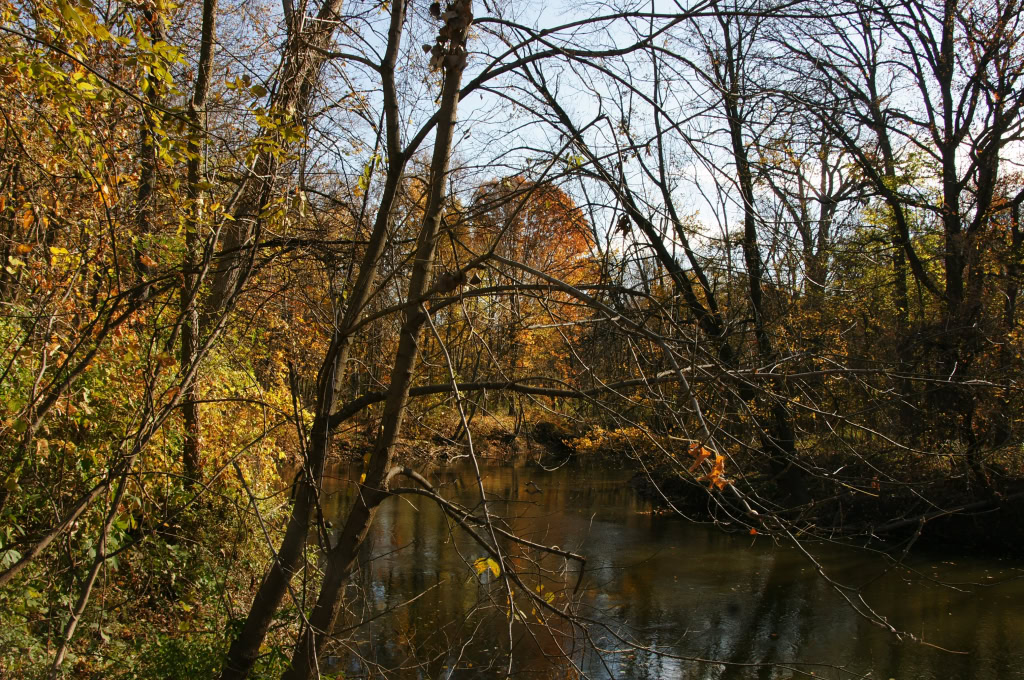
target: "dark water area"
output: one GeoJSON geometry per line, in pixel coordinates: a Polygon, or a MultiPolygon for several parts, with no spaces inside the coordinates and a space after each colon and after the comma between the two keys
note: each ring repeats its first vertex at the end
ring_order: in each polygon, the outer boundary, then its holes
{"type": "MultiPolygon", "coordinates": [[[[1024,563],[988,557],[913,555],[895,569],[882,557],[840,546],[816,545],[810,547],[836,582],[860,587],[864,602],[899,630],[909,632],[928,644],[901,639],[858,614],[799,551],[762,536],[730,535],[712,527],[654,513],[629,485],[631,470],[568,466],[549,473],[537,467],[483,465],[482,474],[490,512],[525,539],[586,555],[587,563],[580,589],[575,590],[579,567],[561,557],[539,557],[535,550],[517,549],[514,561],[528,587],[559,609],[572,602],[586,626],[557,621],[526,596],[513,594],[518,613],[509,619],[505,583],[489,571],[484,550],[426,497],[390,497],[381,507],[346,599],[349,608],[336,631],[350,642],[332,653],[331,670],[364,677],[373,663],[398,678],[478,678],[504,677],[557,678],[561,677],[727,679],[839,678],[967,680],[1024,679],[1024,563]]],[[[479,493],[471,464],[463,462],[428,475],[443,495],[479,510],[479,493]]],[[[358,470],[334,470],[326,512],[336,525],[351,501],[358,470]]]]}

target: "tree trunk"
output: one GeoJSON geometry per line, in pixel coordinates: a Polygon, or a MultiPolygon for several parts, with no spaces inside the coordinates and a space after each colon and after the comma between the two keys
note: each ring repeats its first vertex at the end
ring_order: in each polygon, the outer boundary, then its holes
{"type": "MultiPolygon", "coordinates": [[[[201,47],[194,90],[189,106],[188,117],[191,128],[188,144],[187,189],[189,216],[186,226],[182,285],[180,303],[182,316],[180,370],[184,374],[198,359],[200,329],[198,310],[196,304],[200,279],[197,269],[199,265],[199,247],[202,242],[200,235],[203,221],[203,191],[200,187],[202,176],[203,145],[205,141],[207,120],[205,109],[212,73],[216,24],[217,0],[204,0],[201,39],[201,47]]],[[[184,473],[187,485],[201,480],[201,428],[199,402],[198,380],[192,380],[182,398],[182,412],[184,423],[184,438],[182,456],[184,473]]]]}
{"type": "MultiPolygon", "coordinates": [[[[142,109],[142,122],[140,131],[139,170],[139,181],[136,194],[136,212],[137,238],[145,242],[147,236],[153,232],[152,216],[156,193],[157,143],[154,124],[151,117],[160,115],[158,107],[160,103],[159,91],[161,86],[160,79],[152,74],[145,76],[145,96],[149,106],[142,109]]],[[[133,249],[133,264],[139,282],[144,282],[152,272],[151,258],[142,250],[137,241],[133,249]]],[[[154,43],[164,40],[160,13],[148,7],[143,13],[143,24],[148,27],[151,39],[154,43]]],[[[146,286],[139,290],[138,295],[139,299],[147,299],[150,289],[146,286]]]]}
{"type": "MultiPolygon", "coordinates": [[[[261,214],[273,195],[279,169],[278,154],[273,151],[264,151],[258,154],[239,191],[233,214],[234,219],[228,223],[221,250],[222,254],[212,280],[210,293],[203,308],[203,316],[209,318],[220,312],[244,282],[253,253],[247,247],[258,239],[262,224],[261,214]]],[[[309,123],[307,114],[312,92],[326,58],[325,53],[341,21],[340,12],[344,0],[324,0],[317,15],[298,21],[288,12],[288,39],[285,46],[283,73],[269,107],[272,113],[287,116],[305,130],[309,123]]],[[[276,132],[269,132],[266,136],[271,148],[284,143],[276,132]]]]}
{"type": "MultiPolygon", "coordinates": [[[[420,338],[427,314],[419,304],[406,310],[385,406],[380,434],[375,442],[365,480],[344,524],[338,543],[328,554],[324,579],[316,603],[296,645],[290,670],[283,676],[288,680],[302,680],[317,676],[318,660],[325,637],[330,635],[341,604],[341,591],[372,522],[379,503],[387,496],[388,475],[393,463],[393,448],[401,430],[414,370],[418,359],[420,338]]],[[[464,27],[460,35],[455,36],[444,60],[445,75],[430,171],[429,199],[417,243],[412,274],[406,298],[410,302],[421,298],[428,290],[438,238],[441,228],[444,194],[457,111],[462,73],[465,65],[465,31],[471,20],[471,0],[461,0],[453,7],[464,27]]]]}
{"type": "Polygon", "coordinates": [[[394,75],[405,19],[406,2],[398,1],[393,7],[389,31],[389,42],[381,68],[385,104],[387,141],[389,166],[373,230],[363,258],[355,285],[349,295],[343,318],[334,335],[318,375],[316,416],[310,431],[307,458],[297,478],[295,500],[283,540],[269,571],[260,585],[242,629],[232,643],[221,676],[222,680],[246,678],[250,673],[274,615],[278,609],[300,564],[307,538],[309,519],[318,502],[320,486],[330,441],[330,419],[337,410],[345,379],[345,367],[350,349],[352,332],[370,295],[380,259],[386,244],[391,208],[397,193],[408,155],[400,146],[397,94],[394,75]]]}

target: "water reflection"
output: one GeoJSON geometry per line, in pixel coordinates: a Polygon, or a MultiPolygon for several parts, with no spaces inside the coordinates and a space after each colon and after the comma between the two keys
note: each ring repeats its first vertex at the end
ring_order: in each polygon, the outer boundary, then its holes
{"type": "MultiPolygon", "coordinates": [[[[655,515],[631,490],[628,471],[570,467],[548,473],[536,467],[491,467],[483,469],[490,511],[503,519],[503,526],[532,541],[582,553],[588,560],[582,589],[573,595],[577,567],[561,558],[533,561],[534,551],[511,551],[528,585],[560,607],[573,597],[579,615],[591,623],[584,628],[560,622],[544,627],[537,622],[545,611],[516,594],[517,616],[509,620],[504,582],[472,567],[485,552],[428,499],[416,497],[390,498],[383,504],[346,597],[348,608],[338,626],[350,641],[335,653],[339,670],[362,676],[373,663],[401,678],[496,677],[505,673],[534,678],[574,677],[578,672],[597,678],[773,679],[806,677],[977,680],[1024,678],[1024,580],[1011,580],[994,587],[949,588],[896,569],[877,579],[865,591],[865,599],[896,626],[961,655],[897,638],[857,615],[796,550],[774,546],[767,538],[739,538],[673,518],[655,515]],[[661,653],[632,649],[624,640],[661,653]]],[[[1022,575],[1021,565],[991,560],[918,560],[912,565],[926,578],[987,585],[1022,575]]],[[[845,549],[817,549],[832,575],[846,584],[869,583],[885,565],[845,549]]],[[[431,476],[445,496],[474,507],[479,500],[471,469],[467,466],[438,471],[431,476]]],[[[338,469],[330,481],[326,511],[336,522],[350,502],[357,471],[338,469]]]]}

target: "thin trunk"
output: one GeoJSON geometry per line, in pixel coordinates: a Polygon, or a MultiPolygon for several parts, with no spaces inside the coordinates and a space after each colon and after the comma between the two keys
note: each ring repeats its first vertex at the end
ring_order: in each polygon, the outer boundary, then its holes
{"type": "MultiPolygon", "coordinates": [[[[15,222],[16,201],[9,201],[0,211],[0,222],[3,226],[4,237],[3,244],[0,248],[0,261],[8,263],[13,244],[28,240],[28,234],[20,234],[15,222]]],[[[5,267],[0,269],[0,300],[13,303],[17,288],[18,274],[14,271],[9,271],[5,267]]],[[[6,180],[0,186],[0,192],[12,194],[19,183],[20,163],[13,161],[6,173],[6,180]]],[[[0,510],[2,510],[2,500],[0,500],[0,510]]]]}
{"type": "Polygon", "coordinates": [[[68,513],[51,529],[37,541],[13,564],[0,574],[0,588],[4,587],[25,567],[40,555],[65,531],[88,509],[98,496],[109,487],[110,478],[96,486],[80,498],[68,513]]]}
{"type": "MultiPolygon", "coordinates": [[[[153,207],[156,196],[157,146],[158,145],[153,117],[160,115],[158,109],[160,102],[159,92],[161,85],[159,78],[151,73],[145,77],[145,97],[149,106],[143,108],[140,135],[140,157],[139,180],[136,196],[136,212],[137,240],[133,249],[133,263],[139,282],[144,282],[152,273],[152,259],[139,246],[140,241],[145,244],[147,236],[153,232],[153,207]]],[[[149,31],[151,40],[155,43],[164,40],[161,15],[152,9],[147,8],[143,13],[143,20],[149,31]]],[[[150,291],[148,286],[143,286],[138,293],[140,299],[146,299],[150,291]]]]}
{"type": "Polygon", "coordinates": [[[408,154],[401,149],[397,95],[394,76],[405,20],[406,2],[400,1],[394,4],[390,23],[388,48],[381,66],[386,122],[386,138],[389,164],[374,226],[354,286],[348,297],[343,318],[335,333],[318,375],[316,416],[310,430],[306,461],[296,480],[295,500],[285,534],[275,559],[257,592],[244,625],[232,643],[221,676],[222,680],[242,679],[249,675],[274,616],[281,604],[302,558],[307,538],[309,518],[318,504],[320,486],[330,441],[330,418],[338,409],[345,378],[345,369],[351,346],[351,335],[370,296],[381,256],[386,245],[391,208],[398,190],[408,154]]]}
{"type": "MultiPolygon", "coordinates": [[[[1004,305],[1003,320],[1005,330],[1008,335],[1013,332],[1017,324],[1017,313],[1019,292],[1021,279],[1024,272],[1024,226],[1021,222],[1021,205],[1018,201],[1011,206],[1010,221],[1010,247],[1005,268],[1006,289],[1004,305]]],[[[1003,347],[1007,358],[1011,357],[1009,344],[1004,343],[1003,347]]],[[[1005,365],[1009,366],[1008,360],[1005,365]]]]}
{"type": "MultiPolygon", "coordinates": [[[[207,126],[206,103],[210,87],[214,53],[214,42],[216,26],[217,0],[204,0],[200,53],[195,86],[188,113],[191,129],[188,143],[187,190],[190,214],[186,225],[181,302],[182,325],[181,336],[180,369],[183,374],[197,359],[200,331],[198,310],[196,306],[199,284],[198,276],[200,236],[203,220],[203,192],[201,188],[203,152],[207,126]]],[[[185,481],[190,484],[201,480],[201,429],[198,381],[192,380],[182,398],[182,411],[184,423],[184,438],[182,454],[185,481]]]]}
{"type": "MultiPolygon", "coordinates": [[[[427,314],[417,305],[406,310],[379,435],[372,453],[364,484],[347,517],[337,544],[328,554],[324,578],[317,601],[296,645],[291,667],[284,675],[285,680],[302,680],[318,676],[317,665],[323,642],[333,628],[341,602],[340,594],[380,502],[387,496],[388,474],[393,462],[393,448],[401,430],[414,370],[418,360],[420,337],[427,314]]],[[[438,238],[441,228],[445,186],[457,113],[462,73],[465,65],[465,33],[471,21],[471,0],[461,0],[451,7],[458,15],[455,20],[463,27],[452,39],[448,54],[443,57],[445,74],[431,166],[429,194],[426,211],[417,242],[412,273],[406,300],[419,300],[428,290],[438,238]]]]}
{"type": "Polygon", "coordinates": [[[60,668],[65,658],[76,630],[91,596],[92,591],[101,569],[108,558],[107,549],[110,533],[118,514],[118,509],[123,499],[128,484],[129,466],[121,477],[109,510],[101,530],[95,556],[75,606],[67,623],[63,634],[61,644],[54,658],[49,675],[52,680],[56,680],[60,674],[60,668]]]}
{"type": "MultiPolygon", "coordinates": [[[[730,134],[732,157],[736,167],[738,184],[743,208],[743,236],[741,244],[746,268],[747,290],[753,319],[754,331],[759,359],[764,363],[774,361],[776,356],[765,320],[763,288],[763,261],[758,242],[755,200],[751,167],[743,136],[744,115],[741,109],[744,95],[741,90],[742,45],[734,42],[728,19],[720,19],[724,41],[724,62],[716,71],[722,92],[722,103],[730,134]]],[[[802,474],[797,466],[796,438],[791,415],[778,399],[768,395],[766,399],[770,417],[755,416],[763,449],[784,492],[802,502],[807,493],[802,474]]],[[[783,380],[772,384],[782,394],[788,393],[788,387],[783,380]]],[[[743,395],[745,401],[751,401],[749,391],[743,395]]]]}
{"type": "MultiPolygon", "coordinates": [[[[278,153],[272,150],[258,154],[243,184],[222,244],[222,256],[213,277],[210,293],[203,308],[203,317],[210,317],[221,311],[245,280],[253,255],[247,247],[257,240],[262,230],[262,212],[273,196],[279,170],[278,153]]],[[[305,130],[308,126],[308,110],[313,90],[326,59],[325,54],[337,29],[342,23],[340,16],[343,0],[324,0],[316,16],[296,21],[293,16],[288,22],[288,40],[285,46],[283,73],[269,108],[275,114],[285,116],[305,130]]],[[[266,141],[271,148],[285,143],[276,132],[269,132],[266,141]]]]}
{"type": "MultiPolygon", "coordinates": [[[[971,150],[978,157],[979,171],[975,210],[979,221],[975,228],[965,231],[961,204],[963,184],[958,175],[958,158],[964,125],[970,125],[970,120],[958,120],[957,100],[961,96],[955,92],[954,76],[957,62],[955,28],[959,15],[958,0],[944,0],[942,35],[933,67],[941,96],[939,104],[942,124],[941,137],[936,140],[941,160],[942,205],[941,213],[945,243],[945,311],[940,339],[938,369],[947,382],[936,393],[939,407],[945,412],[949,437],[964,446],[966,462],[974,477],[983,487],[990,487],[990,480],[980,453],[982,442],[974,430],[976,403],[972,390],[963,384],[969,378],[979,336],[975,326],[977,306],[972,298],[980,297],[981,272],[976,271],[978,257],[975,231],[987,217],[986,193],[990,199],[991,189],[983,180],[988,178],[985,172],[986,147],[971,150]]],[[[992,137],[1000,139],[998,116],[992,137]]]]}

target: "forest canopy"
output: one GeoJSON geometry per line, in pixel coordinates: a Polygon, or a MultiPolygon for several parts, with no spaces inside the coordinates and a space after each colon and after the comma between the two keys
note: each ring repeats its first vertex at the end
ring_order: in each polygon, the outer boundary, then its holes
{"type": "MultiPolygon", "coordinates": [[[[380,505],[393,496],[425,498],[480,547],[466,567],[511,626],[530,608],[552,638],[590,644],[578,596],[588,556],[518,535],[491,507],[481,482],[476,505],[460,505],[430,474],[452,458],[513,457],[520,441],[540,442],[559,458],[602,457],[637,468],[659,504],[735,533],[797,544],[813,562],[816,541],[842,541],[905,554],[917,540],[943,534],[963,546],[1019,551],[1024,483],[1024,346],[1019,295],[1024,276],[1024,81],[1024,21],[1019,0],[824,0],[663,3],[607,2],[553,7],[468,1],[202,0],[0,0],[0,676],[314,678],[361,625],[345,594],[380,505]],[[354,467],[351,502],[329,523],[325,480],[338,465],[354,467]],[[561,590],[536,584],[563,560],[561,590]]],[[[857,613],[889,629],[884,616],[866,606],[857,613]]],[[[572,670],[573,654],[560,647],[554,662],[572,670]]],[[[440,668],[425,660],[418,671],[439,678],[440,668]]],[[[390,672],[365,659],[362,674],[390,672]]]]}

